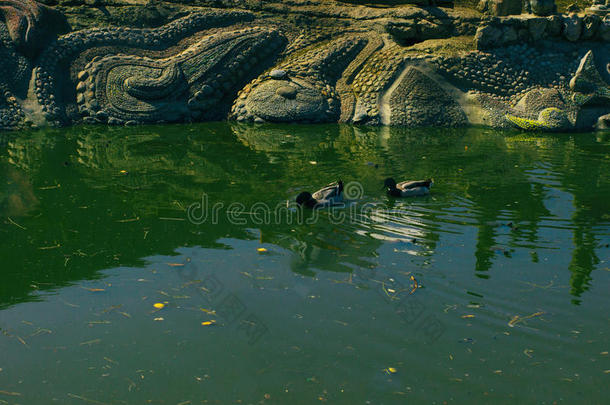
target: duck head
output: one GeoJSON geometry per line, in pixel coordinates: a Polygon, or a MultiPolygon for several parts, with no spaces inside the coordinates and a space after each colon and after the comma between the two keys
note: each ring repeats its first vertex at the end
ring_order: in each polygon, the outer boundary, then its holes
{"type": "Polygon", "coordinates": [[[397,184],[395,180],[393,178],[389,177],[384,180],[384,188],[391,189],[395,189],[397,184]]]}
{"type": "Polygon", "coordinates": [[[318,202],[312,197],[311,193],[305,191],[303,192],[302,192],[297,196],[296,201],[298,206],[313,207],[318,202]]]}

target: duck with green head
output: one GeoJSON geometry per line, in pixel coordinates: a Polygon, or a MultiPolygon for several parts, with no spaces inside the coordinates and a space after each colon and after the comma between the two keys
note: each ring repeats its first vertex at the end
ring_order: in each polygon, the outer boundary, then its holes
{"type": "Polygon", "coordinates": [[[385,179],[384,186],[387,190],[388,195],[395,197],[408,197],[428,195],[431,187],[433,183],[432,179],[412,181],[405,181],[398,183],[391,177],[385,179]]]}
{"type": "Polygon", "coordinates": [[[341,179],[336,182],[328,185],[312,194],[306,190],[297,196],[296,201],[299,206],[310,208],[324,208],[339,205],[343,203],[343,183],[341,179]]]}

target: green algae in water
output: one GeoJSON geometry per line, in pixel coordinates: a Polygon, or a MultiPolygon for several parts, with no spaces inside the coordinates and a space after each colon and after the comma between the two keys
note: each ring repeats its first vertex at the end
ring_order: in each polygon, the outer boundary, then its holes
{"type": "Polygon", "coordinates": [[[0,190],[0,352],[0,400],[12,403],[47,404],[52,397],[59,403],[227,403],[232,402],[305,403],[324,401],[335,403],[474,402],[602,402],[608,370],[608,305],[610,234],[610,142],[604,134],[563,134],[541,135],[475,129],[419,130],[341,126],[245,125],[221,123],[123,128],[85,127],[4,134],[0,160],[3,181],[0,190]],[[359,200],[342,211],[345,218],[322,211],[312,223],[300,223],[285,203],[303,190],[311,190],[339,178],[360,183],[359,200]],[[380,189],[385,176],[402,179],[434,177],[435,183],[430,197],[399,200],[387,198],[380,189]],[[257,211],[263,204],[273,210],[268,220],[257,211]],[[228,216],[230,207],[244,207],[238,218],[228,216]]]}

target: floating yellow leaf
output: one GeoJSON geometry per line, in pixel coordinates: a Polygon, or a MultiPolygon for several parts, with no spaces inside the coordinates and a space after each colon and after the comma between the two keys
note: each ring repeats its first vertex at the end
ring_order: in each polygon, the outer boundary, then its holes
{"type": "Polygon", "coordinates": [[[119,174],[120,173],[121,174],[125,174],[129,173],[125,170],[120,170],[119,174]]]}
{"type": "Polygon", "coordinates": [[[158,317],[153,319],[155,320],[153,321],[164,321],[164,318],[162,317],[158,317]]]}
{"type": "Polygon", "coordinates": [[[508,323],[508,327],[513,327],[518,323],[531,318],[540,316],[544,314],[544,312],[540,311],[533,313],[533,314],[522,317],[518,315],[515,315],[508,323]]]}
{"type": "Polygon", "coordinates": [[[462,318],[475,318],[475,315],[471,314],[465,314],[467,315],[462,315],[462,318]]]}
{"type": "Polygon", "coordinates": [[[204,326],[209,326],[215,324],[216,322],[215,320],[211,320],[209,321],[205,321],[200,324],[204,326]]]}
{"type": "Polygon", "coordinates": [[[12,392],[8,391],[0,390],[0,394],[11,396],[21,396],[22,394],[18,392],[12,392]]]}
{"type": "Polygon", "coordinates": [[[165,306],[165,304],[161,303],[156,303],[152,306],[154,306],[154,308],[159,309],[163,309],[165,306]]]}
{"type": "Polygon", "coordinates": [[[258,248],[257,250],[259,253],[263,253],[269,251],[265,248],[261,247],[262,248],[258,248]]]}

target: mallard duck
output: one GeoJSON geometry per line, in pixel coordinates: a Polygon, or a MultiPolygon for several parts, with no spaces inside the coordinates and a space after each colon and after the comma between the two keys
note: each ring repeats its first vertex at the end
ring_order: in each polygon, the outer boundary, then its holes
{"type": "Polygon", "coordinates": [[[306,191],[302,192],[297,196],[296,201],[299,206],[304,206],[310,208],[319,208],[328,207],[341,204],[343,201],[343,184],[342,179],[338,181],[328,185],[312,194],[306,191]]]}
{"type": "Polygon", "coordinates": [[[415,181],[405,181],[398,183],[392,178],[387,178],[384,182],[384,188],[387,188],[387,193],[391,196],[398,197],[402,197],[421,196],[429,194],[433,182],[431,179],[415,181]]]}

